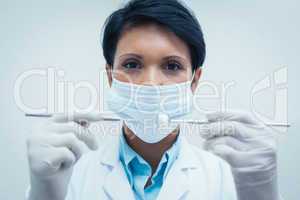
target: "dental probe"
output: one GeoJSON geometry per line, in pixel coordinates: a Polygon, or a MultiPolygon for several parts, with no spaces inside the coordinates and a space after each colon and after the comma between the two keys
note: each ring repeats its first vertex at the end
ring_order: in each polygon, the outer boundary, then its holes
{"type": "MultiPolygon", "coordinates": [[[[202,121],[190,119],[184,120],[186,119],[172,119],[171,122],[185,123],[192,124],[208,124],[211,122],[205,121],[202,120],[202,121]]],[[[25,116],[28,117],[34,117],[49,118],[53,116],[52,114],[35,114],[25,113],[25,116]]],[[[273,127],[290,127],[291,125],[287,123],[265,123],[265,125],[273,127]]],[[[107,117],[104,116],[98,120],[101,121],[119,121],[123,119],[116,117],[107,117]]]]}

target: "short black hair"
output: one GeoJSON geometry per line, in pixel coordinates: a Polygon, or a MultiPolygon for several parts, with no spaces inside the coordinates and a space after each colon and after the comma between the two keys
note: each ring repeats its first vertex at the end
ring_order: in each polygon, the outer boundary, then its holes
{"type": "Polygon", "coordinates": [[[156,23],[165,27],[176,35],[188,45],[191,55],[192,71],[203,65],[205,59],[206,47],[201,26],[191,10],[186,7],[183,3],[178,0],[131,0],[121,8],[113,12],[105,21],[102,43],[103,53],[107,64],[113,66],[114,58],[116,50],[117,44],[124,29],[126,26],[133,27],[149,22],[156,23]]]}

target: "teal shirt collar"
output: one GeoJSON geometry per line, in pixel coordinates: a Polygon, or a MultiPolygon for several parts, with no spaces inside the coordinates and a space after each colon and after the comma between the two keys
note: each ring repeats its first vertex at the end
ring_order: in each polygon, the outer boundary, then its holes
{"type": "MultiPolygon", "coordinates": [[[[133,177],[136,174],[140,174],[145,175],[149,177],[151,174],[151,168],[149,164],[137,153],[127,144],[124,134],[124,131],[122,127],[122,132],[120,135],[120,145],[119,147],[120,159],[127,175],[130,185],[133,186],[135,185],[133,177]]],[[[164,181],[167,174],[170,168],[174,162],[177,158],[179,153],[181,141],[181,134],[179,133],[176,140],[170,148],[164,153],[160,162],[155,172],[152,177],[152,184],[164,181]]]]}

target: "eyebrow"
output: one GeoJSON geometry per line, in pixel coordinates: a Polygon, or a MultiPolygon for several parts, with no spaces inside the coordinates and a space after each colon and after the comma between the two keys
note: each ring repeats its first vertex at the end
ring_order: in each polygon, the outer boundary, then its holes
{"type": "MultiPolygon", "coordinates": [[[[144,58],[140,55],[133,53],[125,53],[127,54],[123,54],[118,57],[120,58],[126,56],[131,56],[141,59],[142,59],[144,58]]],[[[186,61],[188,61],[184,58],[176,55],[170,55],[172,56],[167,56],[163,58],[163,60],[167,60],[172,58],[175,59],[180,59],[186,61]]]]}
{"type": "Polygon", "coordinates": [[[127,54],[123,54],[118,57],[120,58],[126,56],[131,56],[141,59],[143,59],[143,57],[137,54],[131,53],[125,53],[127,54]]]}
{"type": "Polygon", "coordinates": [[[172,59],[178,59],[186,61],[186,59],[182,57],[174,55],[170,56],[168,56],[163,58],[163,60],[172,59]]]}

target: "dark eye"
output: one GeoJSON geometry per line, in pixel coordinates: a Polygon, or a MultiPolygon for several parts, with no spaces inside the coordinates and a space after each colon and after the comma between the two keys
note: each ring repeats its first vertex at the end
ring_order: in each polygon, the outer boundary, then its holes
{"type": "Polygon", "coordinates": [[[134,61],[129,61],[131,62],[127,62],[123,64],[123,68],[124,67],[127,69],[134,69],[139,68],[139,64],[138,63],[134,61]]]}
{"type": "Polygon", "coordinates": [[[167,64],[166,69],[168,70],[175,71],[180,70],[182,68],[180,64],[176,62],[170,62],[168,63],[167,64]]]}

